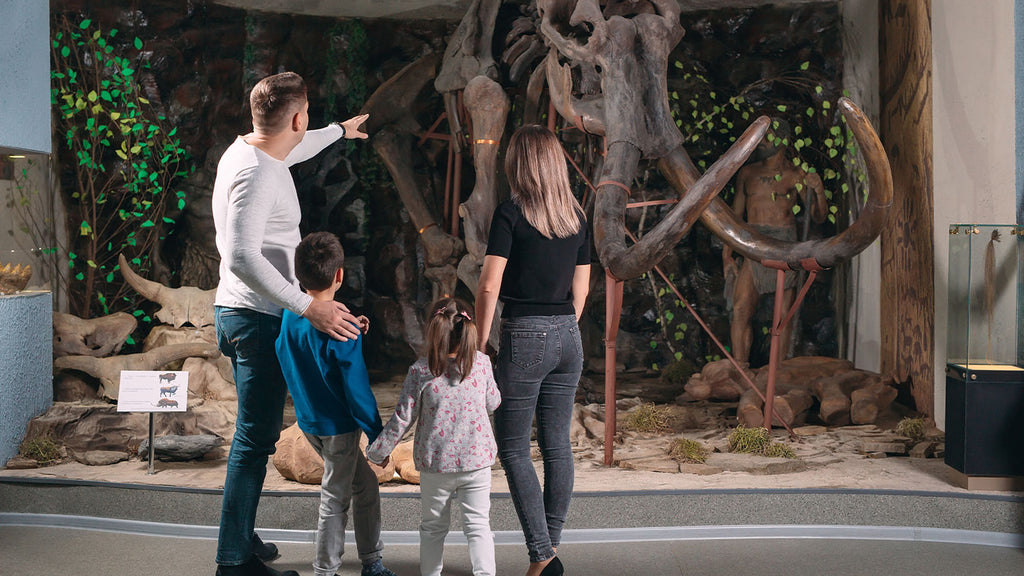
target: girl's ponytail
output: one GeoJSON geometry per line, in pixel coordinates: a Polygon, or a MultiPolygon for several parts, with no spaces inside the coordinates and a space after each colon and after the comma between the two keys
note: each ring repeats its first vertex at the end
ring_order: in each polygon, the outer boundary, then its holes
{"type": "Polygon", "coordinates": [[[476,324],[472,319],[469,305],[461,300],[453,298],[443,298],[431,306],[426,331],[427,360],[430,372],[436,377],[443,375],[452,361],[460,373],[460,381],[470,374],[478,345],[478,336],[476,324]],[[453,353],[455,358],[449,358],[453,353]]]}

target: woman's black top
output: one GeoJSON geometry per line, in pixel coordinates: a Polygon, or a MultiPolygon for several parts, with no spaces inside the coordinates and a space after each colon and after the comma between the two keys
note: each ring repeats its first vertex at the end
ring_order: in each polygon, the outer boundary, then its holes
{"type": "Polygon", "coordinates": [[[507,258],[498,298],[504,303],[502,318],[574,314],[571,287],[576,265],[590,265],[589,229],[583,215],[579,215],[581,223],[580,229],[575,235],[565,238],[546,238],[527,221],[520,208],[510,199],[498,205],[492,218],[486,254],[507,258]]]}

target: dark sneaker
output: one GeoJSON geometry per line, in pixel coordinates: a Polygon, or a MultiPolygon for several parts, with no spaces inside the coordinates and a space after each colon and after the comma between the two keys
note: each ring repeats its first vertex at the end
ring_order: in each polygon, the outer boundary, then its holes
{"type": "Polygon", "coordinates": [[[258,558],[264,562],[269,562],[279,557],[278,547],[272,543],[264,543],[258,534],[254,533],[252,542],[253,552],[258,558]]]}
{"type": "Polygon", "coordinates": [[[395,573],[382,565],[382,561],[379,559],[370,564],[364,564],[362,567],[361,576],[399,576],[395,573]]]}
{"type": "Polygon", "coordinates": [[[253,557],[244,564],[236,566],[218,566],[215,576],[300,576],[296,571],[290,570],[282,572],[265,565],[259,558],[253,557]]]}

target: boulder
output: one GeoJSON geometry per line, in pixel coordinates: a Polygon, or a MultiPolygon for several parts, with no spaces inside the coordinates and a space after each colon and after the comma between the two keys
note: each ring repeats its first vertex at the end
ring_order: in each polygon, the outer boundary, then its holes
{"type": "MultiPolygon", "coordinates": [[[[273,460],[275,466],[281,475],[288,479],[307,484],[320,484],[323,476],[323,460],[310,444],[296,423],[295,424],[282,431],[273,460]]],[[[368,463],[377,477],[379,484],[393,479],[395,475],[395,463],[393,457],[384,468],[368,463]]],[[[367,444],[365,435],[360,436],[360,447],[364,454],[367,444]]]]}
{"type": "Polygon", "coordinates": [[[306,484],[320,484],[324,473],[323,460],[308,441],[296,423],[285,429],[281,434],[276,446],[276,451],[273,457],[273,463],[280,474],[285,478],[306,484]]]}
{"type": "MultiPolygon", "coordinates": [[[[740,374],[728,359],[711,362],[706,364],[699,373],[692,375],[684,387],[685,393],[676,398],[676,403],[704,400],[737,401],[743,392],[748,389],[740,374]]],[[[747,363],[739,364],[749,378],[753,381],[755,377],[755,373],[749,369],[747,363]]]]}
{"type": "Polygon", "coordinates": [[[410,483],[419,485],[420,481],[420,473],[416,468],[413,459],[413,442],[409,441],[398,444],[391,455],[391,461],[394,463],[395,469],[401,478],[410,483]]]}

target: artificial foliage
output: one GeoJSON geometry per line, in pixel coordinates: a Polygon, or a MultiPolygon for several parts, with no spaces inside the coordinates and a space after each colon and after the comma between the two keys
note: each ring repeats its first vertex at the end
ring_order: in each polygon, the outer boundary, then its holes
{"type": "Polygon", "coordinates": [[[127,310],[149,322],[132,289],[121,280],[117,258],[122,252],[142,275],[151,270],[162,240],[173,231],[175,214],[185,207],[185,193],[175,187],[194,170],[189,157],[159,106],[150,100],[160,95],[148,93],[141,78],[149,68],[143,41],[114,29],[102,30],[89,19],[75,20],[59,15],[54,22],[52,44],[51,99],[54,110],[56,136],[62,148],[60,156],[64,197],[69,220],[69,241],[62,247],[69,269],[67,290],[72,313],[87,317],[127,310]]]}

